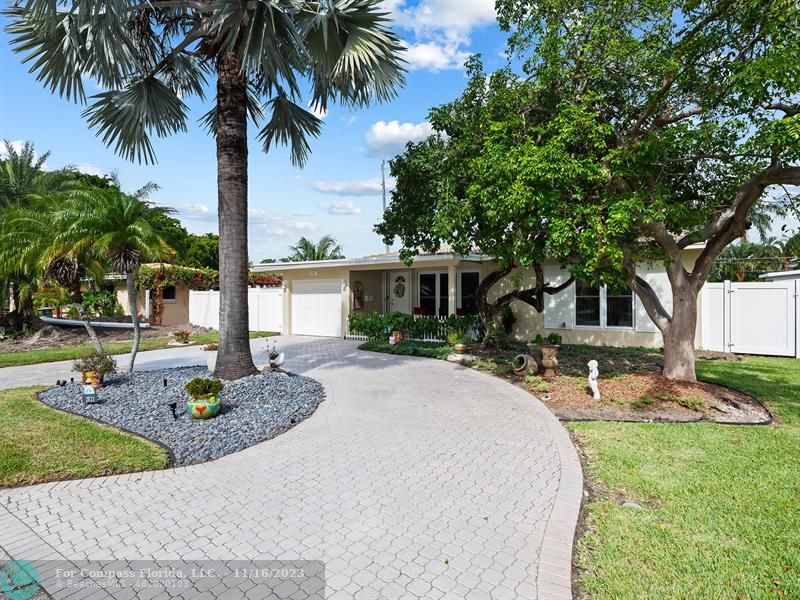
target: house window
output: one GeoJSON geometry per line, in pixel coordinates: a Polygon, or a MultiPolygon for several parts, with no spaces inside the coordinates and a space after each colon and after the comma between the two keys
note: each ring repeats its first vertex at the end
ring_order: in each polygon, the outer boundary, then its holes
{"type": "Polygon", "coordinates": [[[176,302],[176,289],[174,285],[170,285],[163,288],[163,295],[162,297],[165,302],[176,302]]]}
{"type": "Polygon", "coordinates": [[[616,288],[609,288],[605,286],[594,286],[587,282],[578,280],[575,285],[575,325],[581,327],[592,327],[601,328],[612,327],[629,328],[633,327],[633,291],[626,287],[616,288]]]}
{"type": "Polygon", "coordinates": [[[447,316],[448,310],[448,276],[447,272],[438,272],[436,273],[421,273],[419,276],[419,306],[423,309],[424,313],[430,315],[447,316]]]}
{"type": "Polygon", "coordinates": [[[600,288],[581,280],[577,280],[575,288],[575,322],[577,326],[587,326],[600,327],[600,316],[601,312],[600,307],[600,288]]]}
{"type": "Polygon", "coordinates": [[[606,287],[606,327],[633,327],[633,294],[631,289],[627,287],[616,289],[606,287]]]}
{"type": "Polygon", "coordinates": [[[477,306],[476,295],[479,284],[480,276],[479,272],[460,272],[460,305],[461,313],[466,314],[477,314],[477,306]]]}

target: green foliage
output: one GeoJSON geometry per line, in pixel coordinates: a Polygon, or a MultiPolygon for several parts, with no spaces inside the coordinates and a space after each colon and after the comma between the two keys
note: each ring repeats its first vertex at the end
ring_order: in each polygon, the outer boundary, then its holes
{"type": "Polygon", "coordinates": [[[92,352],[73,362],[72,369],[77,372],[95,371],[101,375],[113,374],[117,372],[117,365],[115,360],[109,354],[97,352],[92,352]]]}
{"type": "MultiPolygon", "coordinates": [[[[184,267],[175,265],[164,264],[156,267],[142,265],[136,274],[136,289],[156,289],[171,286],[187,287],[192,290],[205,291],[219,288],[219,272],[214,270],[184,267]]],[[[278,276],[271,274],[257,272],[249,274],[248,282],[251,287],[276,287],[282,285],[282,279],[278,276]]]]}
{"type": "Polygon", "coordinates": [[[794,248],[791,240],[778,241],[773,238],[769,238],[762,243],[754,243],[743,241],[728,246],[715,261],[709,274],[709,281],[718,282],[728,280],[736,282],[753,281],[760,281],[759,274],[789,269],[795,259],[792,253],[794,248]]]}
{"type": "Polygon", "coordinates": [[[560,345],[562,342],[562,336],[554,332],[549,334],[546,338],[546,344],[553,345],[560,345]]]}
{"type": "Polygon", "coordinates": [[[189,234],[187,241],[187,249],[183,260],[180,264],[190,267],[215,270],[219,270],[219,236],[212,233],[207,233],[202,235],[189,234]]]}
{"type": "Polygon", "coordinates": [[[382,338],[389,333],[387,331],[388,325],[387,320],[384,315],[376,312],[369,313],[354,313],[349,316],[349,332],[352,334],[363,335],[371,339],[377,339],[382,338]]]}
{"type": "Polygon", "coordinates": [[[95,290],[90,289],[83,292],[83,300],[82,304],[86,314],[109,317],[122,315],[124,311],[117,299],[116,291],[107,289],[95,290]]]}
{"type": "Polygon", "coordinates": [[[551,387],[549,383],[541,377],[532,373],[527,373],[524,378],[525,387],[533,393],[545,394],[551,392],[551,387]]]}
{"type": "Polygon", "coordinates": [[[34,293],[32,297],[35,309],[38,310],[45,307],[52,307],[58,311],[71,302],[69,292],[60,286],[51,286],[43,289],[34,293]]]}
{"type": "Polygon", "coordinates": [[[220,380],[204,378],[195,378],[186,383],[185,388],[190,397],[197,399],[203,397],[217,397],[223,388],[223,384],[220,380]]]}
{"type": "Polygon", "coordinates": [[[421,342],[412,340],[408,340],[392,345],[385,340],[381,339],[376,339],[365,342],[359,346],[359,350],[378,352],[399,355],[419,356],[444,360],[451,353],[452,349],[450,345],[441,343],[431,342],[421,342]]]}
{"type": "Polygon", "coordinates": [[[314,261],[340,259],[345,258],[341,247],[333,236],[329,235],[325,235],[316,243],[305,237],[301,237],[297,244],[289,247],[290,255],[282,260],[289,262],[314,261]]]}

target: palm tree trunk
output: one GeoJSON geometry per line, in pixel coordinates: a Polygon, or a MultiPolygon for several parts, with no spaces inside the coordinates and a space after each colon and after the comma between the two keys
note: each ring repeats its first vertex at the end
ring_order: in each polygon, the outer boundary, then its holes
{"type": "Polygon", "coordinates": [[[105,354],[104,348],[93,326],[90,321],[90,315],[86,315],[82,303],[82,294],[80,280],[76,280],[69,284],[70,301],[75,305],[78,312],[79,317],[83,322],[88,335],[98,353],[105,354]]]}
{"type": "Polygon", "coordinates": [[[248,189],[247,168],[248,164],[246,96],[247,92],[246,79],[241,75],[239,62],[233,54],[223,54],[217,60],[217,116],[216,133],[218,176],[220,325],[219,349],[215,371],[217,377],[232,380],[256,373],[249,344],[247,219],[248,215],[248,189]]]}
{"type": "Polygon", "coordinates": [[[135,279],[133,271],[126,274],[126,283],[129,306],[133,327],[133,342],[131,352],[129,367],[129,373],[133,373],[136,356],[139,348],[141,335],[138,314],[137,291],[135,287],[135,279]]]}

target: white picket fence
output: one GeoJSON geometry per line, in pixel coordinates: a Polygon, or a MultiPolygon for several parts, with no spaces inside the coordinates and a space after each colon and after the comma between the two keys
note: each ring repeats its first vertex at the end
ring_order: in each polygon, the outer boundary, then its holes
{"type": "MultiPolygon", "coordinates": [[[[438,329],[434,332],[426,332],[426,334],[421,337],[409,337],[408,339],[415,341],[430,342],[443,342],[447,340],[446,317],[440,316],[436,316],[435,318],[439,323],[438,329]]],[[[370,338],[362,334],[350,333],[349,328],[349,321],[348,323],[347,332],[345,335],[345,339],[362,341],[366,341],[370,338]]],[[[419,315],[414,315],[415,320],[416,319],[422,316],[419,315]]],[[[425,318],[431,318],[426,316],[425,316],[425,318]]]]}
{"type": "Polygon", "coordinates": [[[701,321],[700,344],[703,349],[746,354],[800,357],[800,338],[798,312],[800,308],[800,281],[758,282],[747,282],[739,283],[727,281],[721,283],[707,283],[702,290],[700,317],[701,321]]]}
{"type": "MultiPolygon", "coordinates": [[[[283,289],[278,287],[270,288],[249,288],[248,293],[249,317],[249,330],[256,331],[282,332],[283,324],[283,289]]],[[[191,324],[214,329],[219,329],[219,291],[190,291],[189,302],[189,320],[191,324]]]]}

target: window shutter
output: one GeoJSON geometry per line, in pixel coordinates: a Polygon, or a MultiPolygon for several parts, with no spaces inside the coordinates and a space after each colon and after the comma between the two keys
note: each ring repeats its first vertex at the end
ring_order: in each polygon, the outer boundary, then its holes
{"type": "MultiPolygon", "coordinates": [[[[565,289],[554,295],[544,294],[544,322],[545,328],[554,329],[572,329],[574,319],[574,282],[565,289]]],[[[560,285],[569,279],[569,272],[556,265],[544,265],[543,270],[545,283],[554,286],[560,285]]]]}
{"type": "MultiPolygon", "coordinates": [[[[648,282],[655,291],[665,309],[670,313],[672,308],[672,295],[669,280],[664,265],[660,263],[644,263],[637,266],[637,274],[648,282]]],[[[635,302],[635,331],[652,332],[660,331],[650,318],[640,299],[636,295],[635,302]]]]}

